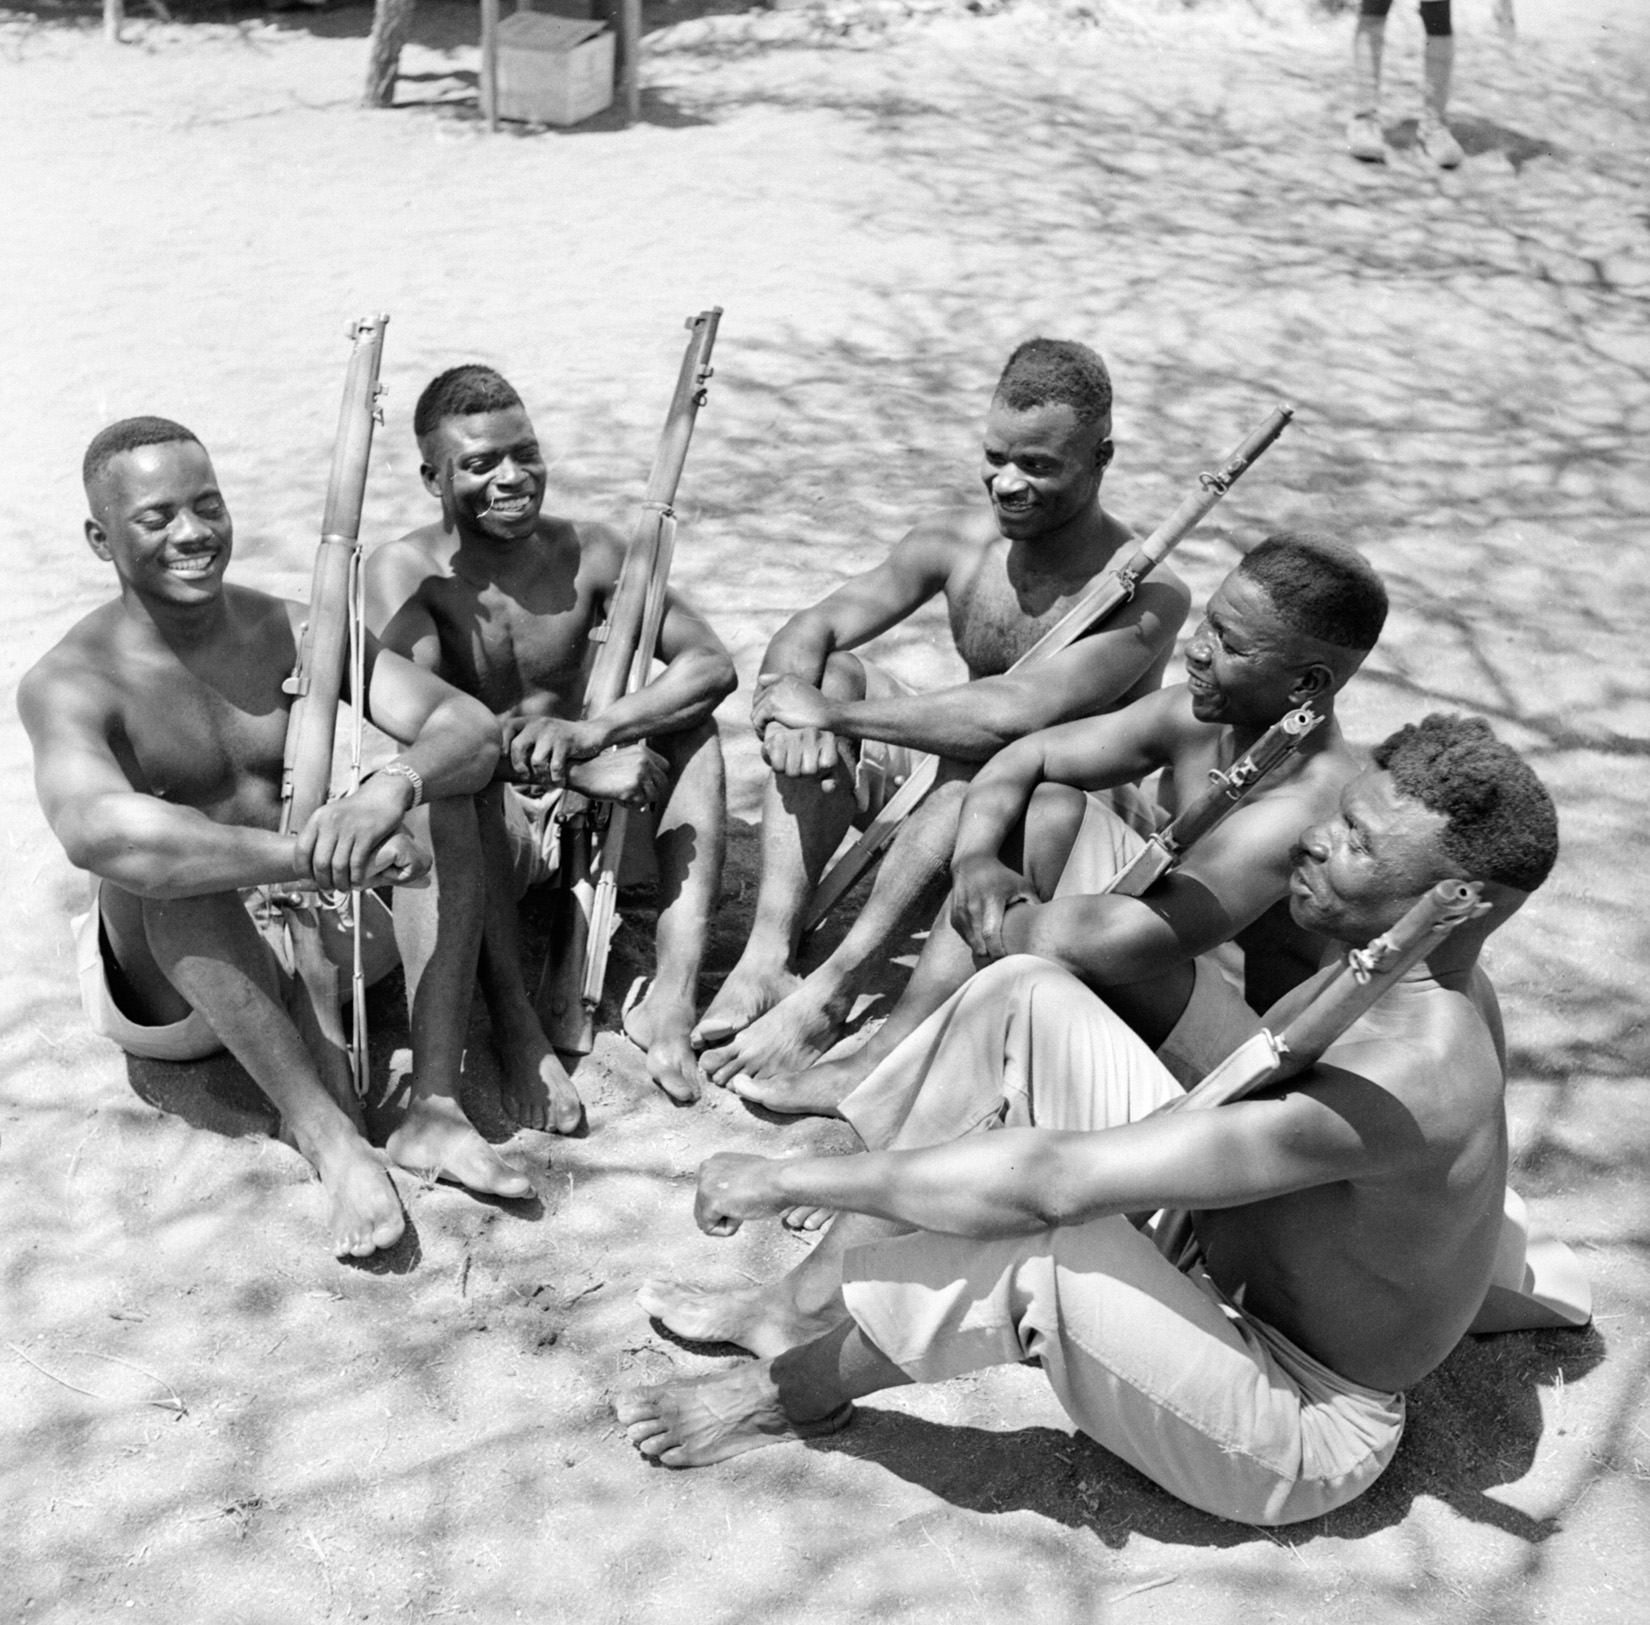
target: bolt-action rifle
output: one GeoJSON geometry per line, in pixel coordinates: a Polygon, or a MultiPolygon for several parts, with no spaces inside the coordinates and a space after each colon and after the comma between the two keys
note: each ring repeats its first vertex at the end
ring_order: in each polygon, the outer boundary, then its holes
{"type": "MultiPolygon", "coordinates": [[[[352,788],[359,784],[359,732],[364,706],[364,635],[360,612],[360,526],[374,425],[381,421],[379,374],[387,315],[365,317],[350,328],[352,347],[334,447],[321,536],[314,564],[308,613],[301,632],[295,669],[282,687],[294,697],[287,725],[282,780],[281,833],[296,834],[329,797],[338,706],[348,663],[357,741],[352,752],[352,788]]],[[[306,909],[289,913],[295,959],[328,1049],[344,1049],[338,1018],[337,972],[322,948],[319,929],[306,909]]],[[[348,1059],[356,1093],[364,1095],[367,1079],[363,968],[360,937],[362,892],[350,897],[350,917],[354,927],[353,1020],[348,1059]]]]}
{"type": "Polygon", "coordinates": [[[1209,786],[1166,826],[1149,837],[1144,847],[1101,888],[1102,892],[1137,897],[1176,867],[1192,844],[1215,828],[1273,771],[1292,756],[1325,718],[1308,704],[1288,713],[1270,728],[1226,770],[1210,769],[1209,786]]]}
{"type": "MultiPolygon", "coordinates": [[[[699,408],[707,398],[711,354],[722,310],[716,306],[687,320],[690,336],[647,486],[586,688],[584,717],[598,717],[624,695],[641,688],[648,679],[667,605],[667,588],[676,528],[674,501],[699,408]]],[[[623,805],[593,803],[567,822],[562,848],[562,874],[569,893],[569,908],[545,966],[537,1003],[546,1033],[556,1050],[587,1053],[593,1042],[594,1016],[603,988],[617,900],[617,879],[629,815],[623,805]]]]}

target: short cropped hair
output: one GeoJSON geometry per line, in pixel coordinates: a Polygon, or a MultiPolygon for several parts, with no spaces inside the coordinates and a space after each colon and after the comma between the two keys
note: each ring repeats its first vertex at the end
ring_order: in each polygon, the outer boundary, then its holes
{"type": "Polygon", "coordinates": [[[471,363],[448,369],[434,378],[421,393],[416,404],[413,425],[415,437],[421,440],[447,418],[520,407],[521,399],[512,386],[492,367],[471,363]]]}
{"type": "Polygon", "coordinates": [[[156,416],[136,416],[117,421],[100,430],[89,443],[83,458],[83,483],[89,489],[116,457],[145,446],[175,443],[202,443],[191,430],[171,420],[156,416]]]}
{"type": "Polygon", "coordinates": [[[1263,588],[1279,616],[1291,630],[1347,650],[1366,652],[1377,642],[1388,611],[1388,597],[1380,576],[1358,551],[1325,535],[1285,530],[1269,536],[1245,555],[1238,567],[1239,572],[1263,588]]]}
{"type": "Polygon", "coordinates": [[[1087,346],[1073,341],[1035,337],[1019,345],[1012,353],[996,385],[995,396],[1014,411],[1027,411],[1046,404],[1070,405],[1079,422],[1090,425],[1108,418],[1113,398],[1110,376],[1100,355],[1087,346]]]}
{"type": "Polygon", "coordinates": [[[1418,724],[1406,725],[1383,741],[1373,752],[1374,765],[1389,772],[1398,791],[1448,819],[1441,839],[1446,854],[1465,869],[1468,878],[1487,880],[1531,893],[1548,877],[1558,855],[1558,816],[1549,792],[1526,762],[1496,736],[1482,717],[1432,712],[1418,724]]]}

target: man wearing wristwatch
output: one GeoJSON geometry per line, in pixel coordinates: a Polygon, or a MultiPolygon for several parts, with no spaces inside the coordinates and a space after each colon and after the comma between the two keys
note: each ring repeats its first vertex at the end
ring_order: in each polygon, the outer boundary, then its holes
{"type": "Polygon", "coordinates": [[[22,680],[17,701],[34,748],[37,791],[48,821],[72,862],[92,875],[92,907],[76,925],[82,998],[94,1028],[134,1055],[185,1062],[228,1048],[277,1107],[286,1136],[315,1168],[328,1198],[332,1247],[341,1256],[363,1256],[395,1244],[405,1222],[383,1155],[365,1140],[357,1104],[300,981],[242,903],[242,893],[258,887],[342,889],[431,883],[395,892],[394,927],[409,985],[414,1063],[410,1102],[385,1147],[388,1162],[503,1197],[527,1195],[529,1184],[467,1122],[456,1092],[481,928],[480,850],[472,795],[489,780],[497,754],[497,729],[487,708],[368,639],[366,658],[366,715],[403,749],[355,791],[321,807],[296,834],[279,834],[284,743],[291,700],[282,685],[293,670],[305,606],[223,581],[232,550],[232,523],[207,452],[187,428],[152,416],[113,423],[90,442],[83,469],[91,513],[85,531],[93,552],[116,568],[121,594],[79,622],[22,680]]]}

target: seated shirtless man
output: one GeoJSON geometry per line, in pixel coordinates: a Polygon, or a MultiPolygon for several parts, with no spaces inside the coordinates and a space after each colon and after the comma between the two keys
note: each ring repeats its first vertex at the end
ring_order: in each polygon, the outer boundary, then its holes
{"type": "Polygon", "coordinates": [[[206,450],[187,428],[147,416],[111,424],[92,440],[84,461],[90,547],[116,569],[121,595],[80,621],[22,680],[18,704],[33,743],[39,801],[71,862],[94,875],[93,904],[81,930],[81,990],[94,1026],[134,1055],[189,1061],[228,1048],[279,1110],[284,1132],[321,1176],[335,1252],[359,1257],[396,1243],[404,1218],[382,1158],[362,1137],[355,1096],[337,1067],[336,1010],[312,1010],[242,906],[242,889],[308,883],[332,890],[417,879],[427,866],[411,837],[432,845],[435,885],[396,891],[394,925],[409,984],[414,1062],[410,1103],[386,1147],[391,1162],[496,1195],[522,1196],[531,1188],[468,1124],[456,1099],[479,934],[479,841],[470,797],[492,774],[497,734],[484,707],[368,640],[366,706],[370,719],[405,748],[354,792],[323,806],[295,836],[279,834],[284,743],[291,700],[282,686],[293,670],[306,607],[223,580],[232,552],[232,522],[206,450]]]}
{"type": "MultiPolygon", "coordinates": [[[[803,1202],[844,1210],[810,1257],[774,1286],[710,1295],[650,1282],[639,1301],[683,1337],[730,1339],[764,1357],[734,1370],[620,1396],[616,1415],[643,1454],[684,1467],[845,1425],[858,1396],[999,1364],[1036,1361],[1076,1426],[1186,1502],[1240,1522],[1273,1526],[1318,1516],[1360,1495],[1392,1459],[1404,1425],[1404,1391],[1438,1365],[1473,1322],[1495,1275],[1508,1151],[1501,1070],[1479,998],[1481,944],[1544,879],[1557,855],[1556,817],[1546,790],[1480,719],[1435,715],[1388,738],[1330,817],[1301,834],[1290,883],[1294,919],[1347,948],[1368,943],[1442,878],[1478,880],[1489,911],[1457,928],[1298,1077],[1217,1109],[1152,1116],[1180,1087],[1120,1018],[1060,966],[1018,956],[992,966],[954,999],[918,1105],[885,1151],[788,1161],[722,1153],[701,1167],[696,1217],[712,1235],[803,1202]],[[1190,1208],[1195,1239],[1169,1259],[1125,1215],[1190,1208]]],[[[1337,970],[1331,965],[1266,1016],[1275,1031],[1337,970]]]]}
{"type": "Polygon", "coordinates": [[[920,522],[879,565],[787,622],[767,648],[752,715],[773,774],[763,800],[761,879],[753,925],[743,953],[695,1031],[705,1073],[716,1083],[794,1071],[816,1059],[838,1036],[862,976],[918,901],[935,890],[950,857],[964,785],[976,768],[1009,741],[1040,728],[1121,705],[1158,687],[1190,599],[1185,585],[1161,566],[1107,624],[1032,671],[1008,670],[1104,572],[1116,565],[1133,532],[1100,503],[1100,486],[1112,456],[1110,379],[1099,356],[1081,344],[1035,338],[1013,352],[997,385],[986,419],[982,469],[990,510],[936,514],[920,522]],[[806,901],[847,828],[880,810],[879,789],[903,780],[921,752],[943,758],[938,784],[899,832],[842,944],[803,981],[793,970],[806,901]],[[953,637],[970,681],[935,693],[914,694],[851,651],[900,622],[939,592],[945,595],[953,637]],[[857,762],[857,775],[844,774],[838,753],[857,762]]]}
{"type": "Polygon", "coordinates": [[[487,880],[481,980],[505,1068],[506,1102],[520,1123],[565,1134],[583,1118],[579,1096],[549,1041],[522,979],[517,903],[527,886],[552,878],[557,862],[556,800],[566,789],[636,805],[662,800],[655,845],[660,885],[656,972],[647,995],[624,1015],[625,1031],[645,1051],[651,1077],[678,1102],[698,1098],[697,1061],[689,1042],[708,918],[718,896],[724,839],[725,781],[713,709],[737,684],[731,659],[706,620],[672,589],[658,645],[663,670],[597,718],[581,718],[593,633],[606,617],[622,564],[625,540],[609,526],[545,515],[546,467],[533,426],[517,392],[491,368],[467,364],[442,373],[422,392],[413,418],[426,488],[443,503],[443,518],[375,551],[367,566],[368,621],[387,646],[481,700],[495,717],[502,744],[498,776],[479,804],[487,880]]]}
{"type": "Polygon", "coordinates": [[[1300,829],[1327,816],[1362,763],[1339,729],[1334,700],[1374,646],[1386,617],[1387,596],[1376,572],[1353,549],[1324,538],[1284,532],[1258,544],[1215,590],[1185,654],[1188,682],[1143,697],[1120,711],[1031,734],[994,756],[968,787],[953,863],[953,900],[935,924],[911,981],[881,1030],[857,1052],[790,1077],[733,1084],[744,1097],[780,1112],[844,1116],[860,1129],[851,1095],[880,1062],[974,972],[977,962],[1026,951],[1063,965],[1106,996],[1178,1075],[1201,1072],[1183,1053],[1225,1003],[1216,996],[1222,972],[1200,956],[1227,942],[1287,896],[1293,848],[1300,829]],[[1291,758],[1260,782],[1242,803],[1140,898],[1097,893],[1145,843],[1095,792],[1131,783],[1162,769],[1157,796],[1166,817],[1202,790],[1212,769],[1226,769],[1284,714],[1306,703],[1325,718],[1291,758]]]}

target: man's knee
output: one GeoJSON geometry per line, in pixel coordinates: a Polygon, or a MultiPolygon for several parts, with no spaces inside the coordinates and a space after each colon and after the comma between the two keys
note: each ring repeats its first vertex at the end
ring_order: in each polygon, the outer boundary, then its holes
{"type": "Polygon", "coordinates": [[[845,652],[835,652],[828,657],[819,685],[821,692],[831,699],[857,701],[866,698],[868,680],[864,663],[855,655],[845,652]]]}

